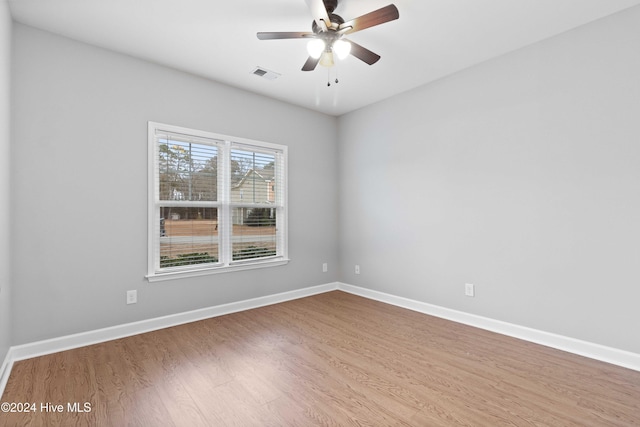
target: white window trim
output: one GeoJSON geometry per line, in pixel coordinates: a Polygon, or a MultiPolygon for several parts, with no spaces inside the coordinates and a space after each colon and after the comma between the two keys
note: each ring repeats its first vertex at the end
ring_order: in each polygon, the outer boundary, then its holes
{"type": "MultiPolygon", "coordinates": [[[[289,262],[288,253],[288,181],[287,146],[208,132],[154,122],[149,121],[148,127],[148,262],[146,279],[150,282],[155,282],[183,278],[203,276],[212,274],[232,272],[285,265],[289,262]],[[159,272],[156,266],[156,246],[160,244],[157,226],[159,213],[155,179],[155,174],[158,158],[158,146],[156,142],[156,130],[161,130],[173,133],[224,141],[226,148],[220,151],[220,159],[227,167],[230,163],[230,148],[232,144],[239,144],[281,152],[282,171],[281,213],[276,218],[276,226],[280,231],[277,235],[279,239],[276,246],[280,249],[277,256],[206,265],[198,264],[159,272]]],[[[231,243],[229,239],[231,235],[231,209],[235,204],[228,199],[230,192],[230,181],[225,179],[222,185],[222,192],[218,201],[201,203],[197,202],[198,206],[209,204],[213,207],[218,207],[219,223],[220,248],[225,245],[230,252],[231,243]]],[[[179,202],[182,207],[189,202],[179,202]]],[[[172,203],[164,201],[164,205],[172,203]]]]}

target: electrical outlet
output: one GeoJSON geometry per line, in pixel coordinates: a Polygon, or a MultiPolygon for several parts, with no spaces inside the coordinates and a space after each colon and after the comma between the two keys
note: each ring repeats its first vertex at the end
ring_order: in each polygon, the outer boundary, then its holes
{"type": "Polygon", "coordinates": [[[127,295],[126,303],[129,304],[136,304],[137,302],[137,290],[128,290],[126,295],[127,295]]]}
{"type": "Polygon", "coordinates": [[[359,265],[355,265],[355,274],[358,274],[359,276],[360,272],[360,267],[359,265]]]}
{"type": "Polygon", "coordinates": [[[328,272],[328,263],[323,263],[322,266],[322,271],[324,272],[328,272]]]}
{"type": "Polygon", "coordinates": [[[474,297],[475,295],[475,288],[474,284],[466,283],[465,286],[465,295],[467,296],[474,297]]]}

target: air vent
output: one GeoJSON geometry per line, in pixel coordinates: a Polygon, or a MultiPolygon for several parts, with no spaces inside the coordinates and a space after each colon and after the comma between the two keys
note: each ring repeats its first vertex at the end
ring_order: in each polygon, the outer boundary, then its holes
{"type": "Polygon", "coordinates": [[[274,80],[281,76],[281,74],[266,69],[261,67],[256,67],[251,73],[257,76],[262,77],[268,80],[274,80]]]}

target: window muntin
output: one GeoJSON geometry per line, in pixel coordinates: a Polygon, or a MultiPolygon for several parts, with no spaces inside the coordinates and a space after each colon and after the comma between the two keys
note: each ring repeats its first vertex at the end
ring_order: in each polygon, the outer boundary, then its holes
{"type": "Polygon", "coordinates": [[[286,263],[287,259],[286,232],[286,147],[278,145],[225,136],[150,122],[149,127],[150,160],[149,237],[149,280],[158,280],[162,277],[181,277],[193,272],[200,274],[286,263]]]}

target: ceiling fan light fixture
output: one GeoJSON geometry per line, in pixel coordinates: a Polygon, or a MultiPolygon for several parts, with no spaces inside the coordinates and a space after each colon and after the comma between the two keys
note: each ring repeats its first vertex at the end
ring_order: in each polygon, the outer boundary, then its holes
{"type": "Polygon", "coordinates": [[[307,45],[307,49],[308,53],[312,58],[316,59],[320,58],[324,51],[326,46],[324,40],[316,38],[309,41],[307,45]]]}
{"type": "Polygon", "coordinates": [[[321,66],[327,67],[331,67],[334,65],[334,61],[333,52],[329,50],[325,50],[322,54],[322,55],[319,62],[321,66]]]}
{"type": "Polygon", "coordinates": [[[336,54],[338,57],[338,59],[342,60],[346,58],[349,54],[351,49],[351,45],[349,42],[339,39],[334,42],[333,46],[333,50],[336,54]]]}

